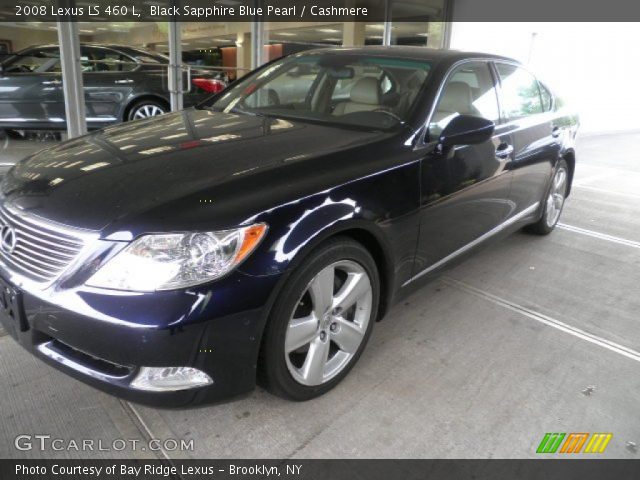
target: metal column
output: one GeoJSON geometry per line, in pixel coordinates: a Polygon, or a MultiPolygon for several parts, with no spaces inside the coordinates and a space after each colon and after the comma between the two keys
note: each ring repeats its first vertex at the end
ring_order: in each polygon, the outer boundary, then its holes
{"type": "Polygon", "coordinates": [[[85,108],[79,37],[77,23],[67,16],[66,21],[58,21],[58,36],[60,48],[60,58],[63,82],[62,86],[64,98],[68,137],[73,138],[85,134],[87,130],[85,108]]]}
{"type": "Polygon", "coordinates": [[[392,9],[391,0],[385,0],[385,16],[384,23],[383,38],[382,42],[385,47],[391,45],[392,23],[392,9]]]}
{"type": "MultiPolygon", "coordinates": [[[[251,68],[254,69],[258,67],[264,63],[263,54],[263,46],[264,24],[262,21],[254,20],[251,25],[251,68]]],[[[259,0],[256,4],[260,4],[259,0]]]]}
{"type": "Polygon", "coordinates": [[[171,109],[173,111],[181,110],[183,107],[183,92],[184,88],[183,84],[182,65],[181,22],[171,20],[169,24],[168,38],[169,52],[168,86],[169,86],[171,109]]]}

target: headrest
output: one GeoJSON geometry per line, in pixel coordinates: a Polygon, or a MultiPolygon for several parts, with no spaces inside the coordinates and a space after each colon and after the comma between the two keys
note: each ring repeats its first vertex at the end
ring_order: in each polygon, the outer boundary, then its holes
{"type": "Polygon", "coordinates": [[[365,77],[360,79],[355,83],[350,92],[350,98],[351,102],[375,105],[379,105],[380,95],[379,85],[376,78],[370,77],[365,77]]]}
{"type": "Polygon", "coordinates": [[[473,99],[470,86],[466,82],[453,81],[448,84],[445,91],[438,108],[439,111],[450,112],[455,112],[463,114],[473,113],[473,99]]]}

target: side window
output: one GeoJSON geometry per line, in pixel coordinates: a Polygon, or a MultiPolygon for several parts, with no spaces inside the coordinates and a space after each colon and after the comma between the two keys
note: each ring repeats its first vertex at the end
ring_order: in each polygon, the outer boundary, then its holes
{"type": "Polygon", "coordinates": [[[85,47],[81,49],[81,62],[83,73],[102,72],[121,72],[133,70],[138,65],[134,60],[115,51],[98,48],[85,47]]]}
{"type": "MultiPolygon", "coordinates": [[[[314,82],[320,73],[320,67],[315,64],[302,64],[293,67],[277,76],[265,85],[255,90],[246,97],[245,104],[251,108],[256,108],[280,106],[291,106],[304,103],[311,88],[314,82]]],[[[250,86],[246,89],[252,89],[255,87],[250,86]]]]}
{"type": "Polygon", "coordinates": [[[17,57],[12,61],[4,66],[5,73],[33,73],[60,72],[59,53],[59,49],[55,48],[49,48],[45,49],[39,49],[31,50],[17,57]]]}
{"type": "Polygon", "coordinates": [[[482,62],[464,63],[456,69],[448,79],[443,89],[429,126],[429,133],[432,138],[437,137],[453,118],[462,114],[478,116],[494,121],[499,120],[499,114],[496,89],[487,63],[482,62]]]}
{"type": "Polygon", "coordinates": [[[552,96],[549,90],[543,85],[539,82],[539,86],[541,97],[543,111],[547,112],[551,110],[553,105],[552,96]]]}
{"type": "Polygon", "coordinates": [[[163,63],[162,59],[160,58],[145,54],[146,53],[136,53],[135,55],[135,59],[145,64],[154,64],[162,65],[163,63]]]}
{"type": "Polygon", "coordinates": [[[538,83],[534,76],[522,68],[509,64],[497,63],[496,65],[501,81],[504,113],[507,118],[512,120],[543,112],[543,107],[538,83]]]}

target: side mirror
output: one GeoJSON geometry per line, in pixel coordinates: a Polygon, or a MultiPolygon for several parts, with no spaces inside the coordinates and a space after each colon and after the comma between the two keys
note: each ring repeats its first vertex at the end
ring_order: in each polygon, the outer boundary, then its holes
{"type": "Polygon", "coordinates": [[[439,138],[439,144],[443,147],[448,147],[456,145],[465,145],[482,143],[489,140],[493,135],[495,128],[494,122],[484,118],[475,116],[462,114],[452,119],[442,132],[439,138]]]}

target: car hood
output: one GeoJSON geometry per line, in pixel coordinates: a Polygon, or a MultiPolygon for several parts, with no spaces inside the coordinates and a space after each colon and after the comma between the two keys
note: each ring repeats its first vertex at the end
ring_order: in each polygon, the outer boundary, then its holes
{"type": "Polygon", "coordinates": [[[265,192],[276,189],[291,196],[295,193],[289,173],[314,177],[331,166],[327,163],[317,163],[319,159],[373,142],[389,134],[327,126],[285,119],[216,112],[209,110],[188,109],[160,117],[110,127],[41,151],[15,165],[3,179],[0,190],[5,202],[30,213],[66,225],[88,229],[116,231],[131,227],[135,218],[144,219],[146,229],[180,229],[191,225],[187,210],[191,209],[194,218],[203,216],[195,211],[207,206],[210,218],[216,218],[219,226],[239,221],[239,214],[231,215],[233,210],[247,216],[275,201],[265,192]]]}

